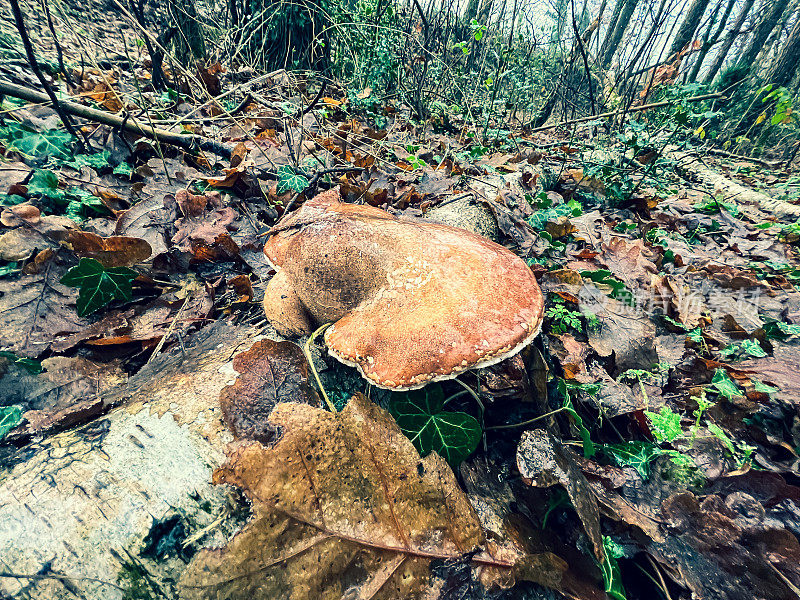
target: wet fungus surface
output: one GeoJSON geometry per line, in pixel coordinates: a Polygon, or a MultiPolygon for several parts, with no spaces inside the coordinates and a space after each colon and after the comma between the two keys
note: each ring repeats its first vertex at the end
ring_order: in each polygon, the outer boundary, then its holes
{"type": "Polygon", "coordinates": [[[300,209],[279,222],[265,246],[265,253],[278,272],[268,284],[263,304],[268,318],[279,333],[287,336],[311,333],[316,324],[333,323],[324,334],[330,353],[341,362],[358,368],[362,375],[380,388],[415,389],[432,381],[452,378],[469,369],[494,364],[518,352],[539,334],[544,301],[533,274],[524,261],[505,248],[485,238],[455,227],[399,218],[377,208],[339,202],[338,190],[330,190],[306,202],[300,209]]]}

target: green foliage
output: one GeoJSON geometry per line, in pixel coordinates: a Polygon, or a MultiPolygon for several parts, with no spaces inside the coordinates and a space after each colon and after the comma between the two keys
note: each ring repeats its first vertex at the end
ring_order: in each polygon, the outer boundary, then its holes
{"type": "Polygon", "coordinates": [[[569,331],[570,329],[580,331],[582,328],[581,316],[579,312],[570,310],[561,302],[557,302],[545,312],[545,317],[551,319],[550,327],[550,331],[557,335],[563,334],[569,331]]]}
{"type": "Polygon", "coordinates": [[[701,203],[695,206],[695,211],[706,214],[717,214],[723,209],[732,216],[737,217],[740,211],[737,205],[733,203],[724,202],[724,193],[720,193],[715,197],[708,197],[701,203]]]}
{"type": "Polygon", "coordinates": [[[652,462],[662,456],[669,458],[672,478],[684,482],[697,483],[699,479],[695,462],[691,457],[675,450],[663,449],[654,444],[644,441],[629,441],[624,443],[614,444],[606,444],[602,446],[603,453],[615,464],[622,467],[633,467],[644,481],[650,478],[652,462]]]}
{"type": "Polygon", "coordinates": [[[745,340],[740,343],[731,344],[720,350],[720,357],[727,360],[740,360],[749,357],[761,358],[767,356],[766,351],[762,348],[757,340],[745,340]]]}
{"type": "Polygon", "coordinates": [[[605,555],[604,559],[600,565],[605,587],[605,591],[608,597],[614,600],[627,600],[626,592],[622,582],[621,571],[617,560],[625,556],[624,549],[609,536],[603,535],[603,544],[605,555]]]}
{"type": "Polygon", "coordinates": [[[651,424],[651,430],[656,439],[660,442],[672,442],[683,434],[680,423],[681,418],[679,414],[673,412],[672,409],[666,406],[662,406],[660,412],[657,413],[649,411],[644,411],[651,424]]]}
{"type": "Polygon", "coordinates": [[[43,369],[42,366],[41,361],[17,356],[15,353],[8,351],[0,351],[0,358],[4,358],[11,362],[11,363],[23,368],[32,374],[37,374],[41,373],[43,369]]]}
{"type": "Polygon", "coordinates": [[[476,449],[482,434],[482,428],[478,421],[467,413],[442,411],[446,403],[442,387],[437,384],[432,384],[424,388],[402,393],[394,392],[388,408],[402,431],[413,443],[423,457],[434,451],[446,459],[454,468],[476,449]]]}
{"type": "Polygon", "coordinates": [[[85,166],[87,166],[98,170],[109,167],[108,161],[110,154],[109,150],[105,150],[94,154],[78,154],[74,156],[69,160],[64,164],[78,170],[85,166]]]}
{"type": "Polygon", "coordinates": [[[327,65],[329,16],[334,8],[333,3],[328,0],[299,0],[295,2],[272,2],[264,0],[244,0],[241,14],[248,15],[239,34],[242,41],[241,52],[250,62],[268,71],[284,68],[289,70],[300,69],[313,69],[324,70],[327,65]]]}
{"type": "Polygon", "coordinates": [[[763,328],[768,339],[777,339],[781,341],[785,341],[800,336],[800,325],[791,324],[779,321],[771,320],[766,320],[763,328]]]}
{"type": "Polygon", "coordinates": [[[28,184],[28,195],[41,197],[43,208],[48,212],[55,214],[62,214],[80,223],[84,218],[109,214],[108,210],[99,198],[81,188],[73,186],[65,189],[61,188],[58,175],[52,171],[38,168],[33,174],[28,184]]]}
{"type": "Polygon", "coordinates": [[[115,300],[121,300],[130,301],[132,297],[132,281],[138,276],[136,272],[126,267],[113,267],[107,268],[95,259],[89,258],[82,258],[78,265],[69,269],[61,279],[62,284],[80,289],[77,305],[77,311],[80,316],[85,316],[93,313],[115,300]]]}
{"type": "Polygon", "coordinates": [[[0,440],[1,440],[22,421],[22,410],[17,406],[7,406],[5,407],[0,407],[0,440]]]}
{"type": "Polygon", "coordinates": [[[557,388],[564,398],[562,410],[570,416],[582,440],[584,456],[590,458],[595,455],[596,449],[594,444],[591,439],[591,435],[580,416],[575,409],[572,401],[570,392],[579,390],[592,394],[598,393],[600,388],[599,384],[579,384],[575,382],[565,380],[560,378],[558,379],[557,388]]]}
{"type": "Polygon", "coordinates": [[[0,266],[0,278],[4,277],[11,274],[16,273],[20,271],[22,267],[22,262],[8,262],[0,266]]]}
{"type": "Polygon", "coordinates": [[[714,391],[724,398],[729,400],[738,397],[742,396],[742,394],[735,382],[734,383],[723,368],[718,368],[713,376],[711,384],[714,391]]]}
{"type": "Polygon", "coordinates": [[[283,165],[278,168],[277,194],[282,194],[289,191],[297,193],[303,192],[309,186],[309,180],[304,176],[298,173],[291,167],[287,165],[283,165]]]}
{"type": "Polygon", "coordinates": [[[725,447],[737,463],[737,468],[741,468],[745,465],[750,463],[752,459],[752,454],[756,448],[744,442],[738,442],[734,443],[730,438],[719,426],[709,421],[707,424],[708,429],[725,447]]]}
{"type": "Polygon", "coordinates": [[[544,199],[540,198],[537,205],[537,209],[527,220],[528,224],[538,231],[543,230],[548,222],[554,222],[560,217],[575,217],[583,215],[582,205],[577,200],[570,200],[569,202],[553,206],[551,202],[543,192],[544,199]]]}
{"type": "MultiPolygon", "coordinates": [[[[767,92],[761,99],[762,103],[769,103],[775,111],[770,118],[770,125],[777,125],[787,123],[796,118],[792,111],[793,103],[791,93],[784,87],[773,88],[772,84],[769,84],[759,91],[759,93],[767,92]]],[[[766,112],[762,115],[769,116],[766,112]]]]}
{"type": "Polygon", "coordinates": [[[614,298],[634,306],[634,301],[632,293],[627,288],[623,282],[612,275],[610,271],[605,269],[599,269],[594,271],[584,270],[579,272],[581,276],[601,285],[609,286],[611,290],[608,294],[609,297],[614,298]]]}
{"type": "Polygon", "coordinates": [[[73,140],[70,134],[60,130],[50,130],[40,133],[16,122],[11,120],[6,120],[6,124],[0,127],[0,139],[8,150],[17,151],[28,159],[34,159],[40,161],[45,161],[51,158],[65,160],[71,156],[73,140]]]}
{"type": "Polygon", "coordinates": [[[624,443],[612,444],[606,444],[602,446],[602,452],[617,465],[623,467],[633,467],[645,481],[650,477],[650,467],[653,460],[662,455],[663,451],[652,443],[640,441],[629,441],[624,443]]]}

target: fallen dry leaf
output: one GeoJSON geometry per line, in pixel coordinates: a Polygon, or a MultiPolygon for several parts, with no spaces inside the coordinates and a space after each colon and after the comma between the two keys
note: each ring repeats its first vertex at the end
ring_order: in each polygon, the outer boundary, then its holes
{"type": "Polygon", "coordinates": [[[175,202],[167,203],[163,197],[154,197],[142,200],[126,211],[121,212],[118,216],[114,232],[117,235],[122,235],[144,239],[151,245],[153,257],[167,252],[166,231],[176,219],[176,206],[175,202]]]}
{"type": "Polygon", "coordinates": [[[257,440],[265,444],[271,444],[277,431],[269,421],[269,415],[279,402],[300,402],[315,406],[320,405],[320,399],[308,380],[308,364],[300,346],[291,342],[265,339],[257,342],[246,351],[234,357],[233,368],[240,373],[233,385],[225,386],[220,395],[220,402],[225,422],[237,438],[257,440]]]}
{"type": "Polygon", "coordinates": [[[59,280],[66,270],[65,266],[58,263],[57,258],[48,261],[40,273],[22,276],[17,279],[0,279],[0,320],[4,324],[0,328],[0,347],[27,357],[37,357],[47,350],[57,336],[74,333],[86,327],[88,320],[78,317],[75,305],[79,290],[62,285],[59,280]]]}
{"type": "Polygon", "coordinates": [[[515,574],[555,587],[566,565],[550,554],[515,556],[495,555],[485,541],[480,522],[446,462],[434,453],[421,460],[411,442],[405,438],[389,414],[358,394],[341,413],[334,414],[300,403],[281,403],[271,412],[270,423],[284,429],[283,437],[270,449],[255,441],[239,442],[231,451],[227,462],[215,472],[214,481],[240,486],[253,504],[254,519],[222,549],[203,550],[193,559],[180,582],[183,598],[278,599],[345,598],[422,598],[428,585],[432,559],[456,560],[472,552],[472,563],[485,583],[512,585],[515,574]]]}
{"type": "Polygon", "coordinates": [[[3,391],[3,402],[23,406],[23,416],[29,422],[21,428],[21,434],[28,435],[44,432],[53,428],[66,426],[85,417],[88,411],[98,414],[102,407],[101,395],[105,390],[125,381],[125,375],[116,363],[96,363],[81,357],[53,357],[42,360],[43,372],[36,376],[18,367],[6,369],[0,377],[0,387],[3,391]]]}
{"type": "Polygon", "coordinates": [[[140,238],[121,236],[102,237],[90,232],[74,230],[69,233],[68,240],[76,254],[81,257],[94,258],[106,267],[128,267],[143,262],[151,256],[152,250],[148,242],[140,238]]]}
{"type": "Polygon", "coordinates": [[[174,223],[177,230],[171,241],[183,251],[192,251],[194,245],[200,244],[211,247],[217,241],[219,237],[228,234],[228,227],[237,217],[236,211],[232,208],[222,206],[222,200],[218,191],[201,195],[193,194],[180,189],[175,195],[176,203],[183,216],[174,223]]]}
{"type": "Polygon", "coordinates": [[[545,488],[560,484],[565,490],[583,525],[592,545],[597,559],[602,561],[605,556],[600,528],[600,517],[596,499],[587,481],[570,450],[564,446],[546,431],[539,428],[524,432],[517,448],[517,466],[524,482],[536,487],[545,488]]]}

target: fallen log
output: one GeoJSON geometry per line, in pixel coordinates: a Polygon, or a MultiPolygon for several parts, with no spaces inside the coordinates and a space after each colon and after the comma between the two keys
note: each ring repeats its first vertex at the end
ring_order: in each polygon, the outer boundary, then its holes
{"type": "Polygon", "coordinates": [[[800,218],[800,206],[792,204],[746,187],[705,166],[702,162],[700,157],[690,152],[678,151],[666,152],[666,156],[676,162],[676,170],[681,177],[699,182],[709,189],[724,191],[726,201],[734,200],[741,204],[755,204],[763,211],[780,218],[786,217],[793,218],[800,218]]]}

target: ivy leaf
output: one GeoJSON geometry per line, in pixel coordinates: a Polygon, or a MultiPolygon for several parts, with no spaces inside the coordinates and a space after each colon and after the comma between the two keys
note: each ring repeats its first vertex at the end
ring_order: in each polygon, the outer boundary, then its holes
{"type": "Polygon", "coordinates": [[[96,169],[100,169],[109,166],[109,161],[110,153],[107,149],[101,152],[93,154],[77,154],[69,161],[65,163],[66,165],[74,168],[77,170],[84,166],[88,166],[96,169]]]}
{"type": "Polygon", "coordinates": [[[22,413],[20,408],[16,406],[10,406],[6,407],[0,407],[0,439],[4,438],[6,434],[19,424],[22,420],[22,413]]]}
{"type": "Polygon", "coordinates": [[[627,466],[633,467],[645,481],[648,479],[650,466],[653,460],[662,454],[661,449],[649,442],[629,441],[629,442],[617,444],[607,444],[603,446],[603,452],[613,460],[617,465],[622,467],[627,466]]]}
{"type": "Polygon", "coordinates": [[[278,175],[277,190],[276,190],[279,195],[289,191],[293,191],[297,193],[303,192],[309,185],[309,180],[305,177],[297,173],[289,165],[283,165],[278,168],[277,175],[278,175]]]}
{"type": "Polygon", "coordinates": [[[57,174],[52,171],[43,169],[39,169],[34,172],[27,185],[28,194],[38,194],[45,198],[58,202],[65,202],[65,192],[59,188],[59,179],[57,174]]]}
{"type": "Polygon", "coordinates": [[[113,300],[131,300],[132,294],[132,281],[139,275],[134,271],[126,267],[118,267],[106,268],[97,260],[90,258],[82,258],[78,265],[69,269],[61,279],[62,284],[72,287],[78,287],[80,291],[77,303],[78,316],[85,316],[93,313],[105,306],[113,300]]]}
{"type": "Polygon", "coordinates": [[[718,368],[713,376],[711,384],[718,393],[727,399],[731,399],[742,395],[738,387],[722,368],[718,368]]]}
{"type": "Polygon", "coordinates": [[[668,406],[662,406],[659,413],[648,411],[644,411],[651,424],[652,433],[659,442],[671,442],[683,434],[680,423],[680,414],[673,412],[668,406]]]}
{"type": "Polygon", "coordinates": [[[40,133],[32,131],[13,121],[8,121],[6,126],[0,128],[0,136],[5,142],[8,149],[18,151],[25,156],[39,160],[44,160],[50,157],[63,160],[71,157],[72,136],[66,132],[58,130],[50,130],[40,133]]]}
{"type": "Polygon", "coordinates": [[[434,451],[446,459],[451,466],[456,466],[474,451],[480,440],[482,432],[479,422],[471,415],[461,412],[442,412],[445,402],[443,391],[440,385],[431,385],[423,389],[402,393],[394,393],[388,409],[403,432],[412,442],[423,457],[434,451]]]}
{"type": "Polygon", "coordinates": [[[86,217],[104,216],[111,213],[98,197],[83,189],[76,187],[71,187],[66,191],[66,195],[69,201],[65,210],[65,215],[76,222],[82,222],[86,217]]]}
{"type": "Polygon", "coordinates": [[[757,340],[744,340],[741,344],[742,349],[752,356],[758,358],[762,358],[767,356],[766,351],[762,348],[757,340]]]}

